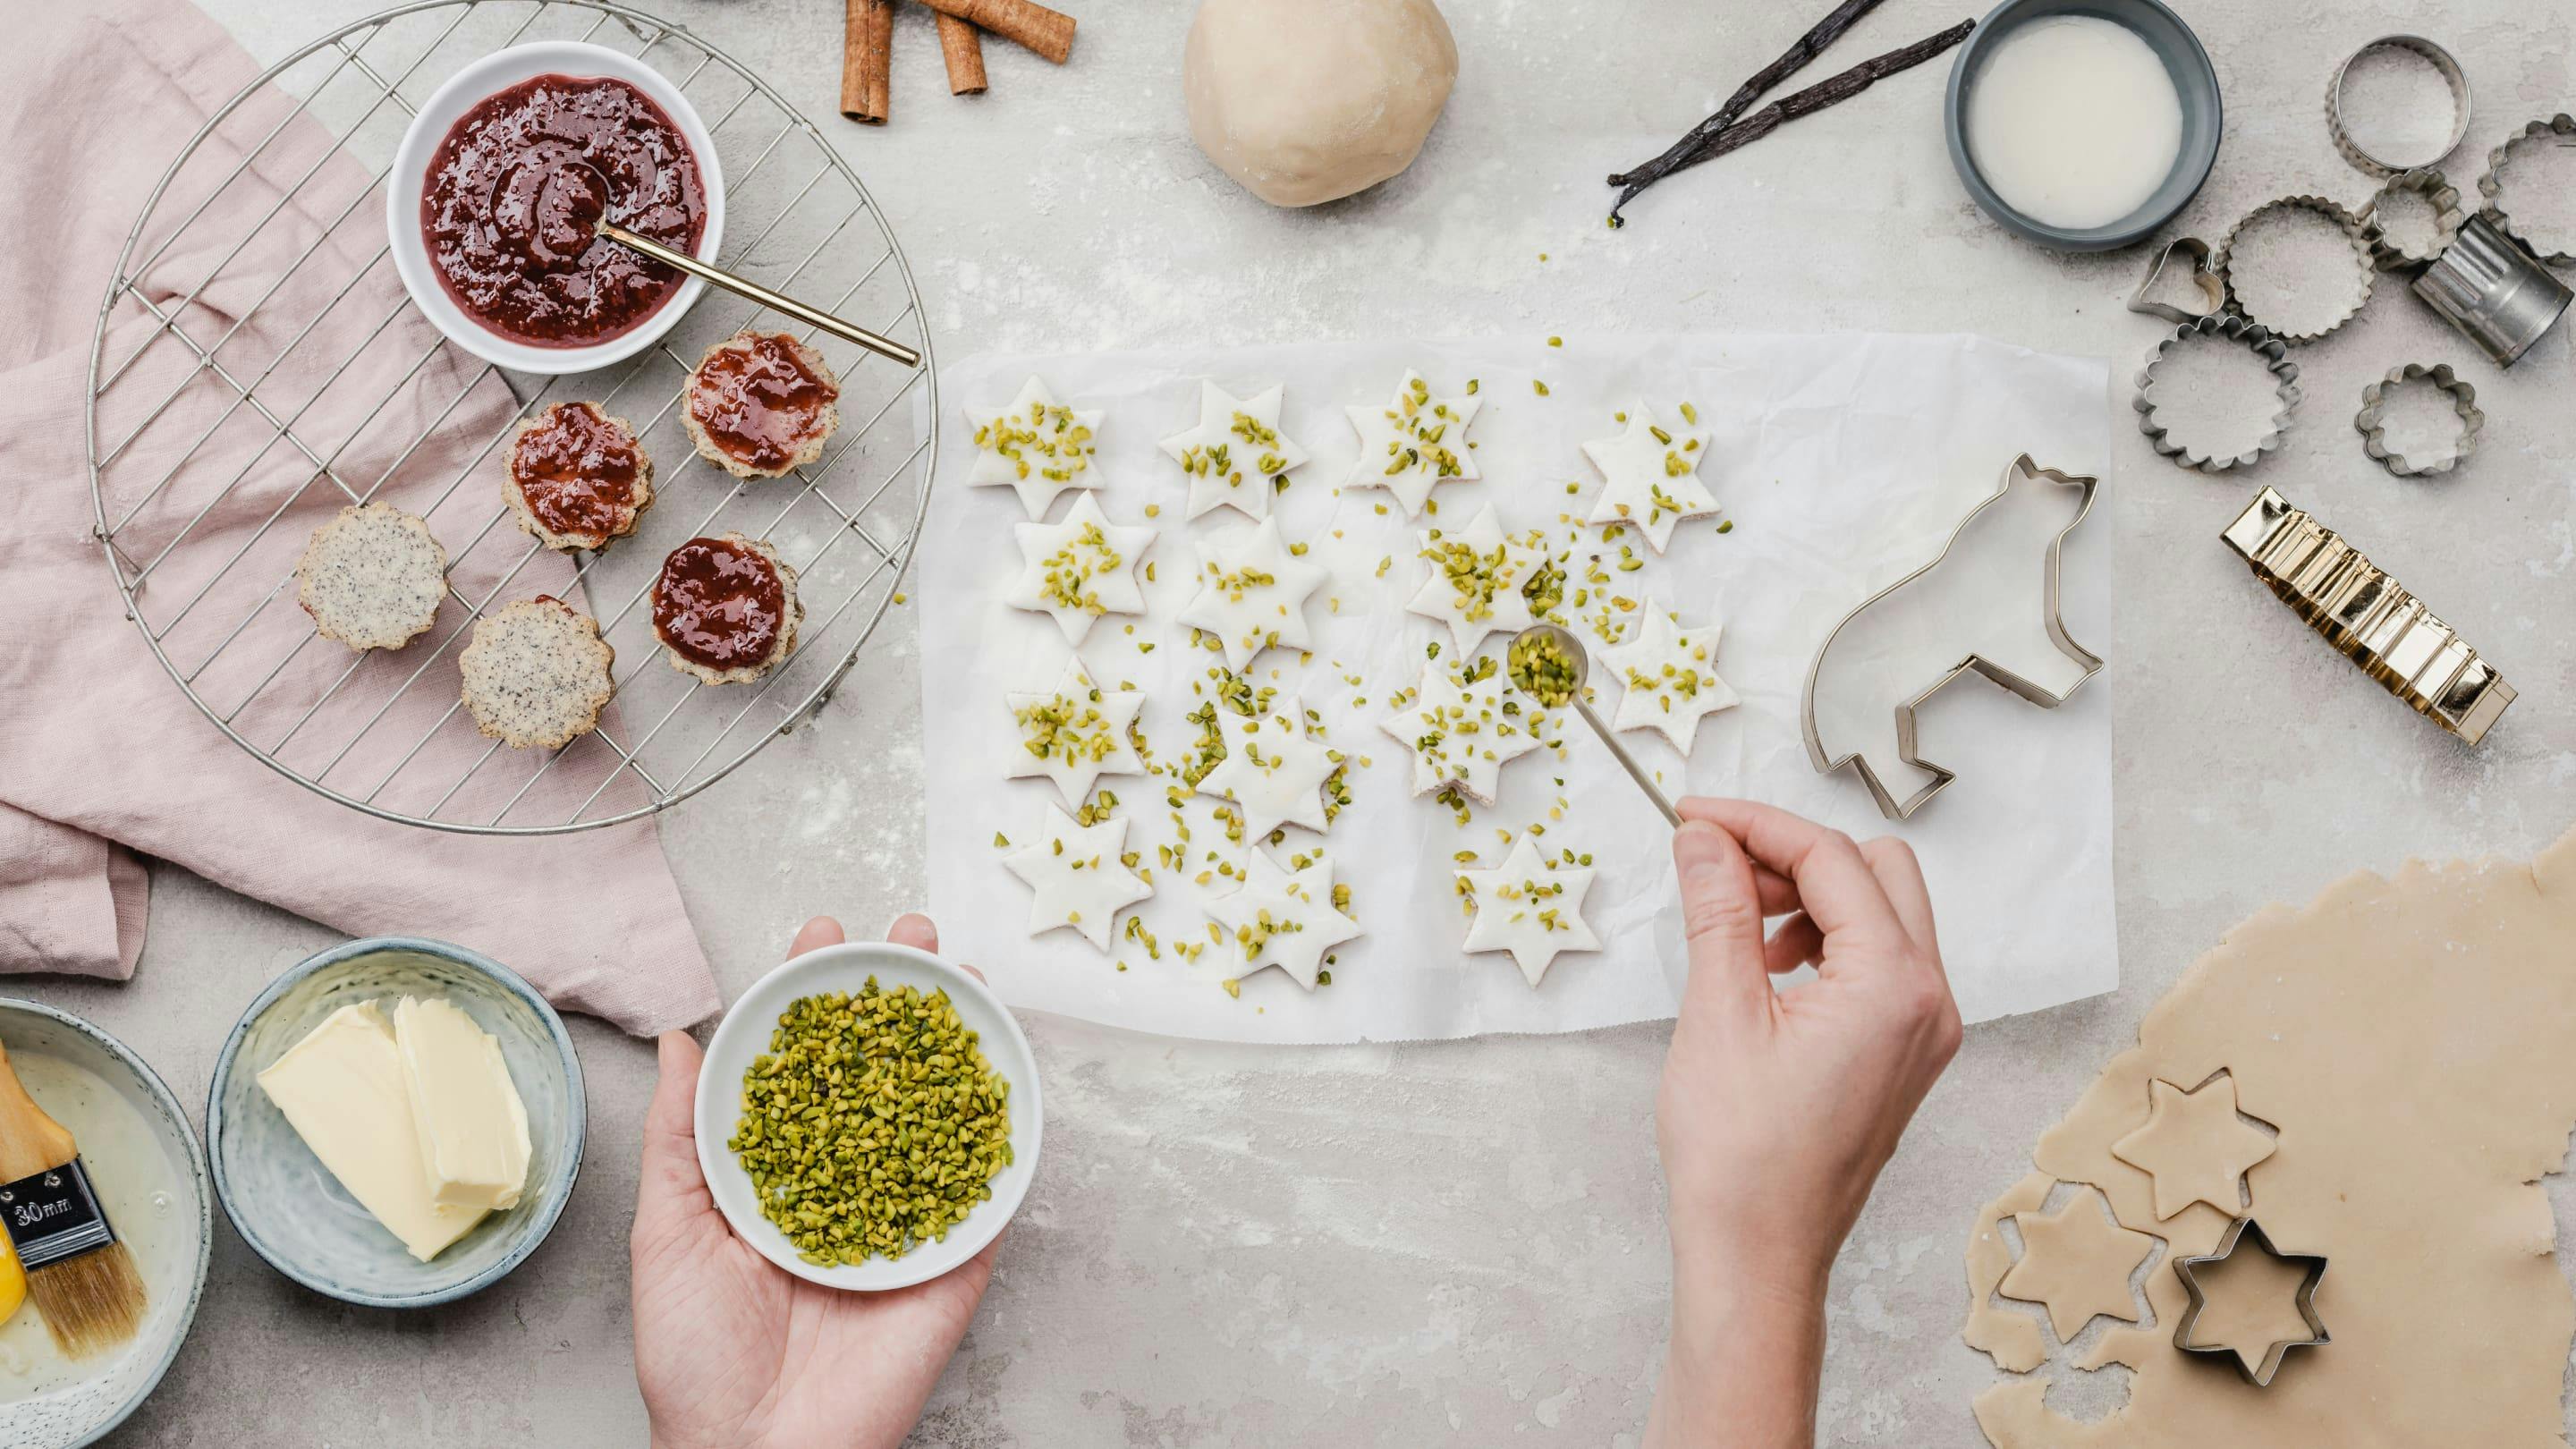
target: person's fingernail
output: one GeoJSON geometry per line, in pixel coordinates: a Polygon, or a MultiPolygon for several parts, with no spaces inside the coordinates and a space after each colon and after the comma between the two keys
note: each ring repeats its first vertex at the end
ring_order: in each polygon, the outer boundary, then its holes
{"type": "Polygon", "coordinates": [[[1685,882],[1707,873],[1723,870],[1730,864],[1730,843],[1716,826],[1700,821],[1688,821],[1675,833],[1673,849],[1678,872],[1685,882]]]}

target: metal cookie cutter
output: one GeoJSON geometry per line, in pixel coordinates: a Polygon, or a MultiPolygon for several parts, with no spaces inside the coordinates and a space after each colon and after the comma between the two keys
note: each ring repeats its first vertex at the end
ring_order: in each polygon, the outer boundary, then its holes
{"type": "Polygon", "coordinates": [[[2178,236],[2164,247],[2125,305],[2128,310],[2179,324],[2189,324],[2223,309],[2225,298],[2223,284],[2209,266],[2211,247],[2196,236],[2178,236]],[[2151,298],[2167,267],[2178,254],[2191,258],[2188,280],[2205,296],[2207,305],[2196,311],[2151,298]]]}
{"type": "Polygon", "coordinates": [[[2291,1347],[2328,1345],[2332,1340],[2314,1304],[2314,1296],[2329,1263],[2323,1255],[2282,1252],[2250,1215],[2234,1219],[2209,1254],[2176,1258],[2175,1271],[2187,1294],[2188,1304],[2178,1318],[2174,1336],[2175,1347],[2189,1353],[2228,1355],[2241,1376],[2258,1388],[2270,1386],[2291,1347]],[[2228,1260],[2248,1238],[2264,1255],[2286,1264],[2305,1266],[2293,1300],[2311,1336],[2271,1343],[2258,1366],[2249,1366],[2236,1345],[2196,1343],[2195,1334],[2207,1304],[2204,1289],[2198,1279],[2199,1270],[2228,1260]]]}
{"type": "Polygon", "coordinates": [[[2471,455],[2483,424],[2483,412],[2475,406],[2475,391],[2471,385],[2458,379],[2449,364],[2423,365],[2409,362],[2368,385],[2363,393],[2364,406],[2354,419],[2354,426],[2364,436],[2366,453],[2398,477],[2448,472],[2471,455]],[[2462,425],[2452,452],[2436,460],[2419,464],[2386,446],[2382,403],[2390,390],[2421,379],[2449,395],[2462,425]]]}
{"type": "Polygon", "coordinates": [[[2300,369],[2287,360],[2287,347],[2267,329],[2239,315],[2212,315],[2186,324],[2158,343],[2137,375],[2132,407],[2139,415],[2140,428],[2160,455],[2175,458],[2182,466],[2213,474],[2254,463],[2277,446],[2303,394],[2296,384],[2300,369]],[[2215,337],[2245,345],[2262,358],[2277,381],[2275,392],[2281,407],[2271,416],[2269,428],[2249,451],[2234,456],[2216,457],[2172,439],[2168,425],[2160,421],[2153,392],[2157,371],[2166,353],[2176,344],[2193,337],[2215,337]]]}
{"type": "Polygon", "coordinates": [[[2334,143],[2347,160],[2364,171],[2383,176],[2436,163],[2451,153],[2466,136],[2472,113],[2470,90],[2462,67],[2446,49],[2422,37],[2401,34],[2385,36],[2366,43],[2336,67],[2326,93],[2326,117],[2334,143]],[[2418,158],[2387,158],[2369,152],[2351,136],[2344,118],[2344,88],[2350,68],[2369,55],[2394,50],[2408,51],[2427,61],[2446,83],[2453,97],[2453,124],[2447,139],[2435,153],[2418,158]]]}
{"type": "Polygon", "coordinates": [[[2040,467],[2025,453],[2008,465],[2000,485],[1965,514],[1934,557],[1861,603],[1834,626],[1811,662],[1802,696],[1801,723],[1809,760],[1819,774],[1830,774],[1853,765],[1885,818],[1904,821],[1955,779],[1955,772],[1920,757],[1917,745],[1917,709],[1970,669],[2044,710],[2060,706],[2102,669],[2104,660],[2076,643],[2063,627],[2060,606],[2060,564],[2064,540],[2090,514],[2099,479],[2040,467]],[[1978,516],[2009,494],[2017,473],[2081,490],[2076,514],[2050,541],[2045,564],[2045,626],[2051,641],[2060,652],[2083,667],[2083,673],[2061,694],[2055,694],[1977,653],[1968,654],[1920,692],[1895,707],[1899,758],[1932,775],[1932,780],[1903,800],[1896,798],[1859,751],[1830,759],[1816,720],[1816,685],[1834,641],[1855,621],[1939,566],[1978,516]]]}
{"type": "Polygon", "coordinates": [[[2555,267],[2576,266],[2576,254],[2563,250],[2543,251],[2539,240],[2516,230],[2502,202],[2503,175],[2513,151],[2518,147],[2555,138],[2555,145],[2576,144],[2576,119],[2563,111],[2545,120],[2534,120],[2491,151],[2488,166],[2477,183],[2486,213],[2498,227],[2519,242],[2541,263],[2555,267]]]}
{"type": "Polygon", "coordinates": [[[2510,368],[2555,325],[2576,298],[2573,291],[2482,215],[2473,213],[2441,256],[2411,285],[2415,294],[2502,367],[2510,368]]]}
{"type": "Polygon", "coordinates": [[[2420,601],[2353,548],[2267,486],[2221,536],[2271,589],[2318,634],[2393,694],[2472,746],[2478,743],[2518,693],[2420,601]]]}
{"type": "Polygon", "coordinates": [[[2383,272],[2431,264],[2451,243],[2468,218],[2460,193],[2439,170],[2423,166],[2391,177],[2358,213],[2376,264],[2383,272]],[[2434,240],[2429,252],[2415,253],[2390,238],[2381,215],[2384,203],[2394,194],[2420,194],[2434,214],[2434,240]]]}
{"type": "Polygon", "coordinates": [[[2291,344],[2311,343],[2337,330],[2361,311],[2374,287],[2377,271],[2373,250],[2361,218],[2333,199],[2308,193],[2277,198],[2257,206],[2230,228],[2217,247],[2214,267],[2224,284],[2228,300],[2249,320],[2260,321],[2237,293],[2232,268],[2232,254],[2241,234],[2257,220],[2276,213],[2303,211],[2323,217],[2343,231],[2353,251],[2358,290],[2343,313],[2315,331],[2295,332],[2272,326],[2272,334],[2291,344]]]}

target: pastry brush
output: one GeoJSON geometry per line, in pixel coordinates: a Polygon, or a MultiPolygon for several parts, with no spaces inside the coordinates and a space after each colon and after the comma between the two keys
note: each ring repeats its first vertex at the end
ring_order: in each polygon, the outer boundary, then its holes
{"type": "Polygon", "coordinates": [[[73,1134],[41,1109],[27,1093],[0,1044],[0,1220],[26,1273],[29,1295],[57,1347],[69,1358],[85,1358],[133,1338],[146,1307],[146,1287],[128,1246],[116,1238],[92,1188],[73,1134]]]}

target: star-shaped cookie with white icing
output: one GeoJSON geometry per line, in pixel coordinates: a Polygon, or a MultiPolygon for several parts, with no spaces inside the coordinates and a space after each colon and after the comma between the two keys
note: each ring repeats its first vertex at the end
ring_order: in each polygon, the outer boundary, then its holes
{"type": "Polygon", "coordinates": [[[1222,701],[1215,705],[1215,717],[1227,754],[1196,783],[1197,793],[1229,799],[1241,817],[1244,843],[1263,840],[1284,823],[1324,832],[1329,822],[1322,790],[1326,781],[1341,765],[1333,750],[1305,730],[1303,705],[1296,695],[1286,695],[1251,717],[1240,715],[1222,701]]]}
{"type": "Polygon", "coordinates": [[[1671,431],[1659,425],[1644,401],[1629,406],[1626,431],[1617,437],[1582,443],[1582,449],[1606,480],[1587,521],[1596,524],[1624,524],[1637,529],[1659,555],[1682,519],[1716,512],[1719,505],[1695,474],[1711,434],[1694,426],[1671,431]]]}
{"type": "Polygon", "coordinates": [[[1482,402],[1476,395],[1437,398],[1417,371],[1408,370],[1387,407],[1351,406],[1345,410],[1360,439],[1359,454],[1345,487],[1388,489],[1408,518],[1420,513],[1436,484],[1446,480],[1476,480],[1481,474],[1465,435],[1482,402]]]}
{"type": "Polygon", "coordinates": [[[1327,571],[1298,557],[1282,540],[1277,520],[1267,518],[1218,538],[1200,541],[1199,591],[1177,615],[1178,622],[1200,630],[1219,641],[1229,668],[1241,673],[1263,649],[1274,646],[1298,650],[1311,648],[1312,637],[1305,613],[1306,600],[1327,579],[1327,571]]]}
{"type": "Polygon", "coordinates": [[[1527,547],[1506,537],[1494,508],[1487,504],[1463,530],[1430,530],[1419,536],[1428,578],[1408,605],[1409,611],[1447,623],[1460,658],[1470,657],[1488,633],[1514,633],[1535,622],[1524,590],[1538,561],[1527,547]]]}
{"type": "Polygon", "coordinates": [[[1246,399],[1236,399],[1212,381],[1202,381],[1200,420],[1193,427],[1160,440],[1162,450],[1180,464],[1189,478],[1186,515],[1192,521],[1219,507],[1232,506],[1255,520],[1268,518],[1277,481],[1307,460],[1307,452],[1279,430],[1285,388],[1276,384],[1246,399]]]}
{"type": "Polygon", "coordinates": [[[1381,720],[1382,729],[1414,752],[1413,794],[1417,796],[1452,788],[1484,804],[1495,802],[1502,765],[1541,746],[1517,692],[1510,690],[1502,670],[1488,657],[1468,666],[1469,680],[1434,661],[1426,662],[1411,700],[1381,720]]]}
{"type": "Polygon", "coordinates": [[[1033,889],[1028,931],[1033,938],[1056,928],[1073,928],[1103,952],[1109,951],[1117,912],[1152,895],[1154,889],[1127,864],[1124,845],[1129,821],[1110,817],[1085,827],[1049,801],[1034,839],[1002,858],[1004,865],[1033,889]]]}
{"type": "Polygon", "coordinates": [[[1059,403],[1041,378],[1031,375],[1009,407],[989,412],[970,407],[965,410],[977,452],[967,480],[970,486],[1010,486],[1016,491],[1030,518],[1041,519],[1063,491],[1096,489],[1104,485],[1096,463],[1096,436],[1103,414],[1099,410],[1077,411],[1059,403]]]}
{"type": "Polygon", "coordinates": [[[1006,693],[1005,701],[1018,730],[1006,778],[1045,776],[1058,785],[1068,809],[1080,809],[1103,774],[1141,774],[1145,772],[1128,733],[1146,697],[1137,690],[1103,690],[1092,682],[1078,658],[1069,659],[1052,689],[1006,693]]]}
{"type": "Polygon", "coordinates": [[[1465,952],[1509,951],[1531,988],[1536,988],[1555,957],[1566,951],[1598,951],[1600,940],[1579,912],[1596,873],[1594,869],[1562,860],[1552,865],[1539,849],[1534,835],[1524,831],[1499,868],[1457,870],[1456,875],[1472,894],[1474,912],[1462,947],[1465,952]]]}
{"type": "Polygon", "coordinates": [[[1275,964],[1309,992],[1316,986],[1326,953],[1363,933],[1359,924],[1336,906],[1331,866],[1318,856],[1293,873],[1279,865],[1266,850],[1254,848],[1247,858],[1245,882],[1234,891],[1205,903],[1204,912],[1224,929],[1241,952],[1246,973],[1275,964]]]}
{"type": "Polygon", "coordinates": [[[1625,690],[1610,724],[1617,730],[1655,729],[1663,734],[1680,754],[1689,755],[1700,720],[1707,714],[1737,705],[1740,699],[1714,668],[1722,626],[1713,623],[1698,629],[1684,629],[1662,608],[1646,608],[1623,640],[1600,650],[1600,661],[1625,690]]]}
{"type": "Polygon", "coordinates": [[[1143,614],[1143,594],[1134,569],[1156,536],[1155,528],[1111,525],[1090,493],[1084,494],[1060,523],[1022,522],[1012,525],[1025,563],[1021,574],[1004,596],[1005,604],[1053,616],[1069,643],[1079,646],[1100,614],[1143,614]]]}

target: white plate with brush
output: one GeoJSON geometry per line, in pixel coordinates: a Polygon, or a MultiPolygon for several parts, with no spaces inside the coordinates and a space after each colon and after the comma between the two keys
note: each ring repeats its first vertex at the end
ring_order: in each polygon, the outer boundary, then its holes
{"type": "Polygon", "coordinates": [[[36,1449],[68,1449],[93,1443],[125,1420],[159,1384],[190,1328],[203,1290],[211,1250],[211,1190],[202,1152],[181,1106],[153,1071],[119,1041],[72,1015],[35,1002],[0,997],[0,1039],[21,1082],[42,1110],[73,1132],[87,1176],[117,1237],[134,1258],[146,1291],[140,1330],[126,1343],[74,1362],[59,1352],[32,1301],[0,1321],[0,1424],[10,1445],[36,1449]]]}

